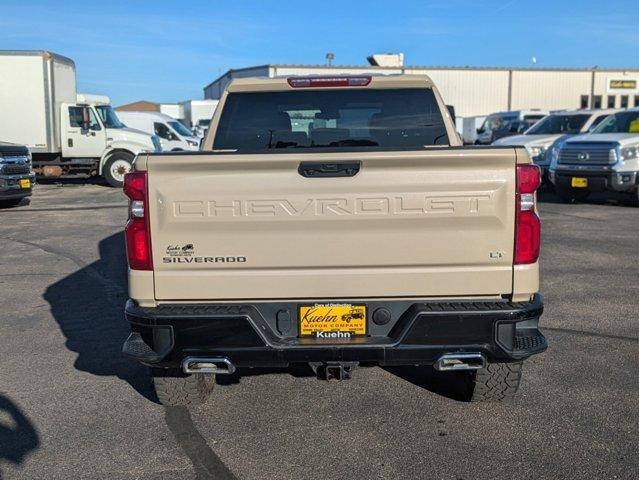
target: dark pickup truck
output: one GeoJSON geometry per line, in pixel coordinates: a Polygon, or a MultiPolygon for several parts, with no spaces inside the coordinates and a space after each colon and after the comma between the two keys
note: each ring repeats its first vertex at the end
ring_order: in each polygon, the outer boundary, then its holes
{"type": "Polygon", "coordinates": [[[0,142],[0,207],[6,207],[18,205],[22,199],[32,195],[32,188],[35,176],[32,169],[31,162],[31,155],[29,149],[24,146],[10,143],[0,142]]]}

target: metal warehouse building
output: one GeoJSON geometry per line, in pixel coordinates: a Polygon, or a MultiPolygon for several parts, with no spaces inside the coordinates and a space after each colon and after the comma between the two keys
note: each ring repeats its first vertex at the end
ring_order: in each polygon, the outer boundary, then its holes
{"type": "Polygon", "coordinates": [[[369,65],[361,66],[299,65],[271,64],[230,70],[204,88],[204,98],[209,99],[218,99],[232,78],[247,77],[268,77],[302,75],[375,74],[425,74],[431,77],[439,89],[446,103],[454,106],[458,117],[484,116],[493,112],[536,108],[550,110],[588,108],[621,108],[639,106],[639,69],[569,68],[448,67],[428,66],[403,66],[403,54],[387,54],[368,57],[369,65]]]}

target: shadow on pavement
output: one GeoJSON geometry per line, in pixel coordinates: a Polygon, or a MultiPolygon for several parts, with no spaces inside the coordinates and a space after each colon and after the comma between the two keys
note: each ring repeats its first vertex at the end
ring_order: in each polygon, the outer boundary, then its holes
{"type": "Polygon", "coordinates": [[[463,402],[469,401],[471,394],[471,378],[468,372],[440,372],[426,366],[421,367],[417,366],[402,366],[400,367],[385,367],[384,369],[390,373],[419,387],[446,398],[463,402]]]}
{"type": "Polygon", "coordinates": [[[236,372],[230,375],[216,375],[216,383],[219,385],[227,385],[238,384],[243,377],[247,377],[274,374],[287,374],[299,378],[307,378],[316,376],[310,366],[306,364],[294,364],[287,367],[253,368],[247,368],[239,367],[236,372]]]}
{"type": "Polygon", "coordinates": [[[165,422],[185,454],[190,460],[193,466],[197,480],[213,479],[218,480],[236,480],[235,476],[215,453],[210,447],[205,439],[200,433],[193,422],[191,415],[186,407],[165,407],[165,422]]]}
{"type": "MultiPolygon", "coordinates": [[[[34,426],[14,402],[4,395],[0,393],[0,461],[6,461],[18,466],[23,463],[27,455],[37,449],[40,444],[39,436],[34,426]]],[[[2,472],[0,469],[0,480],[2,477],[2,472]]]]}
{"type": "MultiPolygon", "coordinates": [[[[449,399],[465,402],[469,401],[471,396],[471,378],[468,372],[439,372],[428,366],[399,366],[395,367],[381,367],[386,371],[421,388],[449,399]]],[[[233,375],[216,375],[216,381],[217,385],[230,385],[240,383],[243,377],[258,376],[272,374],[286,374],[300,378],[309,378],[317,376],[309,366],[302,364],[295,364],[287,367],[275,368],[238,368],[233,375]]],[[[355,370],[354,375],[357,376],[360,368],[372,368],[368,365],[364,365],[355,370]]]]}
{"type": "Polygon", "coordinates": [[[135,390],[146,398],[157,403],[157,399],[150,383],[148,370],[141,365],[126,358],[121,352],[122,343],[131,331],[124,317],[124,307],[127,297],[127,272],[123,233],[118,233],[103,239],[99,244],[99,260],[82,268],[48,287],[44,295],[45,300],[50,304],[52,314],[66,338],[66,348],[78,354],[74,366],[79,370],[100,376],[114,376],[129,383],[135,390]]]}
{"type": "Polygon", "coordinates": [[[28,206],[30,203],[30,197],[26,197],[21,199],[14,204],[7,201],[4,201],[0,200],[0,211],[5,210],[9,210],[17,207],[21,207],[28,206]]]}
{"type": "Polygon", "coordinates": [[[37,184],[48,185],[71,186],[86,185],[96,185],[103,186],[106,188],[111,188],[102,177],[98,176],[92,177],[73,177],[69,178],[61,177],[60,178],[54,177],[37,177],[37,184]]]}
{"type": "MultiPolygon", "coordinates": [[[[637,203],[633,200],[632,196],[614,192],[599,192],[597,193],[591,193],[584,201],[575,202],[575,204],[596,205],[605,205],[616,206],[635,207],[637,203]]],[[[566,205],[568,202],[559,197],[551,186],[544,184],[538,192],[537,198],[540,203],[551,204],[562,204],[566,205]]]]}

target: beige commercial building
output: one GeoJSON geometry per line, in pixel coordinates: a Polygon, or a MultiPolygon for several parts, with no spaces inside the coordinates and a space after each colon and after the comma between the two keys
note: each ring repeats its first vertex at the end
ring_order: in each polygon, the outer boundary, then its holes
{"type": "Polygon", "coordinates": [[[639,106],[639,68],[617,69],[596,68],[484,67],[403,66],[403,54],[368,57],[370,65],[356,66],[303,65],[270,64],[229,70],[204,88],[204,98],[209,99],[218,99],[232,78],[291,76],[297,75],[378,74],[424,74],[429,75],[438,87],[446,103],[454,106],[458,117],[484,116],[494,112],[536,108],[550,110],[589,108],[621,108],[639,106]]]}

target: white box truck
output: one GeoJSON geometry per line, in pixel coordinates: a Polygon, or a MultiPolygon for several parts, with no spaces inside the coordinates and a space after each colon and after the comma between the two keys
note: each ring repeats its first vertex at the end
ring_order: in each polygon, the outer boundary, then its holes
{"type": "Polygon", "coordinates": [[[10,142],[25,145],[32,151],[35,174],[50,177],[89,175],[102,175],[111,186],[121,186],[135,156],[139,153],[161,151],[160,139],[146,133],[124,127],[111,107],[108,97],[76,93],[75,63],[70,59],[47,51],[0,51],[0,141],[10,142]]]}
{"type": "Polygon", "coordinates": [[[184,112],[184,108],[182,104],[177,104],[162,103],[160,106],[160,113],[167,115],[181,122],[186,123],[185,118],[184,112]]]}
{"type": "Polygon", "coordinates": [[[183,107],[185,123],[194,131],[192,132],[201,139],[208,128],[212,117],[219,102],[219,100],[205,99],[207,100],[188,100],[181,103],[183,107]]]}

